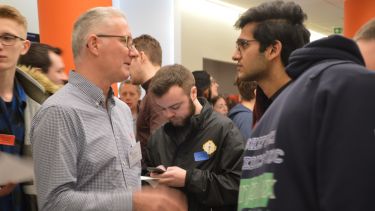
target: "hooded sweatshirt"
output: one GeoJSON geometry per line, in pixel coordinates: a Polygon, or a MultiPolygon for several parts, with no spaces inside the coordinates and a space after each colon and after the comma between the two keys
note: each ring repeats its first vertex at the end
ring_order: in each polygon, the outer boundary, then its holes
{"type": "Polygon", "coordinates": [[[251,110],[240,103],[238,104],[232,108],[228,114],[228,116],[234,123],[239,129],[241,133],[244,138],[244,140],[246,140],[251,137],[252,124],[252,120],[253,114],[251,110]]]}
{"type": "Polygon", "coordinates": [[[238,210],[277,211],[295,210],[302,211],[314,211],[318,210],[331,211],[357,211],[374,210],[375,167],[375,73],[364,68],[364,62],[359,50],[354,42],[341,36],[331,36],[311,43],[291,54],[287,72],[294,80],[273,102],[253,131],[251,139],[246,143],[239,198],[238,210]]]}

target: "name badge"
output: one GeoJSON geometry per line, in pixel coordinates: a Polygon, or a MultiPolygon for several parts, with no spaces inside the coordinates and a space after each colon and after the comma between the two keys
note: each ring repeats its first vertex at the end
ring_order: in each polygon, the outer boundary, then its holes
{"type": "Polygon", "coordinates": [[[15,137],[14,135],[4,134],[0,134],[0,145],[13,146],[15,146],[15,137]]]}
{"type": "Polygon", "coordinates": [[[208,156],[207,152],[203,151],[199,152],[195,152],[194,155],[194,160],[197,161],[202,161],[210,159],[209,158],[209,154],[208,156]]]}
{"type": "Polygon", "coordinates": [[[137,143],[133,146],[131,148],[128,154],[129,162],[129,166],[130,168],[137,164],[142,158],[140,143],[141,142],[135,142],[137,143]]]}

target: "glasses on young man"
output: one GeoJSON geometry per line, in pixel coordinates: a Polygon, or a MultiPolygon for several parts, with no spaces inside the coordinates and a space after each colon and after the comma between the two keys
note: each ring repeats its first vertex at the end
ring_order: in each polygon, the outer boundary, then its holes
{"type": "Polygon", "coordinates": [[[9,46],[16,45],[14,44],[18,41],[17,40],[25,41],[26,40],[22,38],[15,35],[9,34],[3,34],[5,35],[0,35],[0,43],[5,46],[9,46]]]}
{"type": "Polygon", "coordinates": [[[252,39],[250,40],[246,39],[238,38],[236,42],[236,48],[239,52],[243,52],[250,44],[252,42],[256,41],[258,40],[252,39]]]}
{"type": "Polygon", "coordinates": [[[123,35],[112,35],[100,34],[95,35],[98,37],[105,38],[120,38],[120,42],[124,44],[124,46],[125,46],[130,50],[134,50],[135,48],[134,44],[131,37],[126,35],[122,36],[123,35]]]}

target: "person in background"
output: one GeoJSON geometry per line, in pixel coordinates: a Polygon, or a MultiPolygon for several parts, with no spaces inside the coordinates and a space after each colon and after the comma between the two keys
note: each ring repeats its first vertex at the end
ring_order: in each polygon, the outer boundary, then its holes
{"type": "Polygon", "coordinates": [[[218,92],[219,85],[215,78],[214,79],[211,75],[210,78],[210,83],[211,81],[210,88],[210,96],[211,100],[212,98],[218,96],[219,94],[219,90],[218,92]]]}
{"type": "MultiPolygon", "coordinates": [[[[26,54],[31,43],[26,39],[27,29],[27,21],[23,15],[16,9],[8,5],[0,4],[0,152],[12,154],[18,156],[27,157],[31,157],[31,146],[29,133],[30,129],[31,119],[39,108],[41,103],[47,98],[47,94],[43,90],[40,84],[31,77],[18,69],[16,66],[20,55],[26,54]]],[[[30,211],[37,211],[36,194],[35,187],[30,183],[18,184],[9,183],[5,184],[0,184],[0,210],[9,211],[30,211]]],[[[7,169],[0,169],[0,174],[7,174],[7,169]]]]}
{"type": "MultiPolygon", "coordinates": [[[[62,86],[67,83],[68,77],[65,71],[65,65],[63,61],[61,56],[62,52],[60,48],[50,46],[50,45],[42,43],[31,43],[30,49],[26,54],[21,56],[18,63],[19,64],[27,67],[36,68],[49,79],[49,81],[45,80],[39,80],[41,84],[45,84],[52,83],[61,87],[62,86]]],[[[36,73],[31,72],[30,74],[35,78],[38,79],[36,73]]]]}
{"type": "Polygon", "coordinates": [[[205,98],[198,98],[193,73],[180,64],[163,66],[154,77],[149,89],[155,96],[155,102],[163,108],[163,114],[170,120],[151,135],[147,148],[145,161],[148,166],[164,168],[165,172],[161,174],[151,174],[161,184],[180,189],[185,193],[188,199],[188,210],[193,211],[229,211],[236,210],[240,169],[244,144],[242,136],[231,120],[213,111],[212,107],[205,98]]]}
{"type": "Polygon", "coordinates": [[[215,111],[225,116],[227,116],[228,112],[228,107],[226,101],[224,97],[220,95],[216,96],[211,99],[211,103],[213,106],[214,111],[215,111]]]}
{"type": "Polygon", "coordinates": [[[309,42],[310,32],[304,27],[303,23],[307,17],[300,6],[292,2],[274,1],[268,1],[255,7],[249,9],[235,22],[235,27],[242,30],[236,42],[236,49],[232,57],[233,60],[237,62],[238,77],[242,80],[251,81],[256,81],[258,85],[255,104],[253,112],[253,124],[256,124],[272,102],[292,80],[285,71],[285,67],[288,63],[288,59],[291,52],[302,47],[309,42]]]}
{"type": "MultiPolygon", "coordinates": [[[[162,49],[159,42],[153,37],[149,35],[145,34],[139,36],[134,39],[134,44],[139,52],[139,56],[132,60],[131,64],[130,69],[131,80],[133,84],[142,86],[146,93],[141,102],[138,116],[137,120],[137,124],[136,140],[141,143],[141,147],[143,158],[145,155],[145,148],[150,135],[168,120],[162,115],[161,108],[155,103],[154,98],[149,92],[148,89],[153,77],[160,68],[162,63],[162,49]]],[[[143,172],[142,174],[146,173],[143,165],[143,172]]]]}
{"type": "Polygon", "coordinates": [[[254,106],[255,100],[255,90],[257,86],[256,82],[252,81],[244,81],[237,79],[236,82],[240,95],[240,103],[233,107],[229,112],[228,116],[240,130],[246,141],[251,136],[252,126],[252,119],[253,115],[252,112],[254,106]]]}
{"type": "Polygon", "coordinates": [[[136,122],[139,110],[139,106],[141,94],[141,87],[138,85],[134,85],[130,82],[132,81],[128,79],[120,83],[119,90],[119,99],[126,103],[129,107],[131,111],[133,119],[133,126],[134,132],[136,135],[136,122]]]}
{"type": "Polygon", "coordinates": [[[202,70],[197,70],[192,72],[195,80],[195,85],[197,89],[197,96],[206,98],[208,101],[211,97],[211,91],[210,89],[211,85],[211,81],[210,77],[211,77],[206,71],[202,70]]]}
{"type": "Polygon", "coordinates": [[[354,39],[359,47],[360,50],[363,57],[365,61],[366,67],[370,70],[371,70],[375,71],[375,18],[373,18],[361,27],[356,33],[354,37],[354,39]]]}
{"type": "Polygon", "coordinates": [[[141,158],[140,144],[135,139],[131,124],[132,118],[129,107],[124,103],[114,96],[111,84],[128,79],[131,61],[139,55],[134,46],[129,26],[125,16],[120,10],[112,7],[97,7],[89,10],[80,16],[74,24],[72,39],[73,56],[76,69],[70,73],[68,83],[56,93],[48,98],[34,117],[30,134],[33,147],[34,165],[38,195],[38,203],[41,211],[50,210],[179,210],[186,210],[186,200],[182,194],[175,190],[164,188],[151,189],[147,188],[140,190],[141,158]]]}
{"type": "Polygon", "coordinates": [[[227,106],[228,106],[228,110],[230,110],[239,103],[240,103],[239,94],[228,94],[226,98],[227,106]]]}
{"type": "Polygon", "coordinates": [[[199,97],[203,97],[207,99],[210,103],[212,98],[218,96],[218,89],[219,85],[216,81],[207,71],[203,70],[197,70],[192,72],[195,79],[195,85],[197,89],[198,98],[199,97]]]}

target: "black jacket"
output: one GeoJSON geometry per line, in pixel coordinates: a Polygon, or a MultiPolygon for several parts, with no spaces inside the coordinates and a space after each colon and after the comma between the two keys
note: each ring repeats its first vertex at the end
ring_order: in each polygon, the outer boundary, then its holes
{"type": "Polygon", "coordinates": [[[341,36],[332,36],[311,43],[291,53],[287,73],[295,80],[275,100],[266,112],[253,131],[252,138],[247,142],[242,175],[239,200],[240,210],[278,211],[294,210],[303,211],[314,211],[318,210],[333,211],[361,211],[374,210],[375,170],[375,73],[364,68],[364,63],[358,48],[354,42],[341,36]],[[261,189],[265,190],[260,194],[256,191],[261,189]]]}
{"type": "Polygon", "coordinates": [[[185,186],[182,190],[187,196],[190,211],[219,210],[226,210],[224,211],[236,210],[238,191],[242,162],[242,157],[244,146],[244,141],[239,131],[234,125],[231,120],[213,111],[212,107],[205,99],[199,99],[203,105],[203,109],[199,115],[194,115],[190,120],[190,124],[184,127],[175,127],[169,122],[155,132],[149,139],[146,152],[146,164],[149,166],[156,166],[160,165],[169,166],[177,166],[187,171],[185,186]],[[200,161],[200,155],[206,151],[202,148],[206,148],[208,156],[200,161]],[[212,149],[216,146],[216,150],[212,149]]]}

